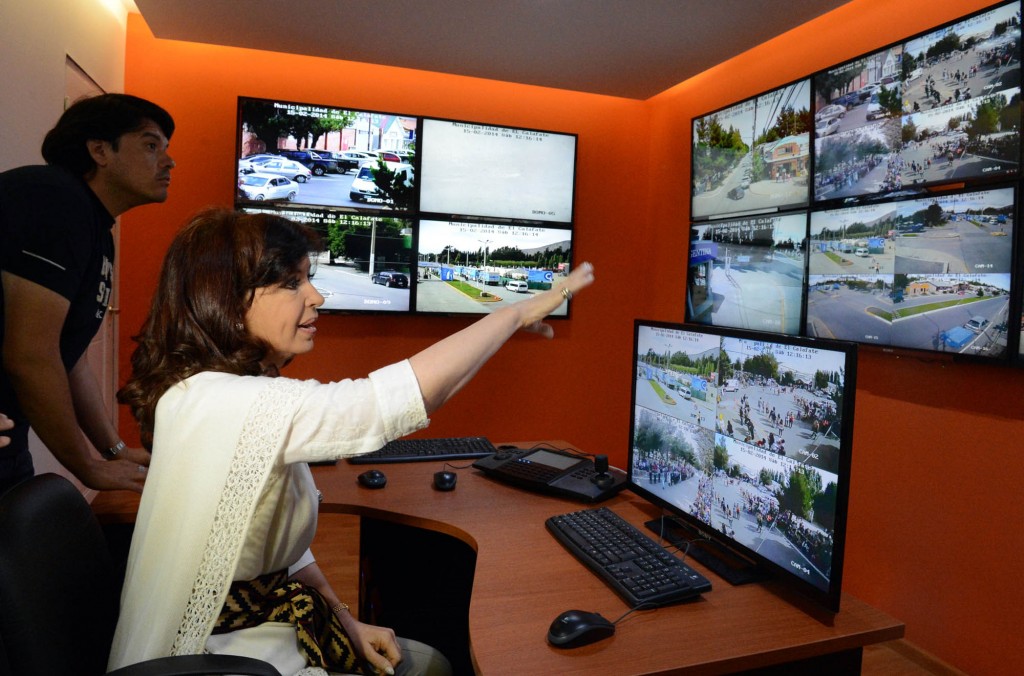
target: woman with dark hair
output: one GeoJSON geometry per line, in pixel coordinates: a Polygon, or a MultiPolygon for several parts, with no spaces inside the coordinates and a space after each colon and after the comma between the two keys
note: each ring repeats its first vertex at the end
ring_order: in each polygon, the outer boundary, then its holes
{"type": "Polygon", "coordinates": [[[334,593],[308,550],[316,528],[317,494],[307,463],[366,453],[429,424],[427,416],[451,398],[512,335],[521,329],[552,336],[542,319],[594,279],[590,264],[583,264],[558,287],[501,309],[402,362],[375,371],[366,378],[325,384],[277,377],[292,357],[312,350],[318,309],[324,299],[310,283],[310,253],[318,244],[313,230],[273,215],[251,215],[219,210],[201,213],[177,235],[166,256],[155,298],[132,358],[133,372],[118,398],[130,406],[154,455],[139,510],[110,665],[114,668],[152,657],[207,651],[247,655],[271,661],[284,674],[363,673],[449,673],[448,660],[428,647],[399,639],[388,629],[359,623],[334,593]]]}

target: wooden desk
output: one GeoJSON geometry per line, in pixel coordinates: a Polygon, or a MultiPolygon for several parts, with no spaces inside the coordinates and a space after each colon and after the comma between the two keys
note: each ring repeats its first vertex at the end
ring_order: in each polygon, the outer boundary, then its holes
{"type": "MultiPolygon", "coordinates": [[[[628,610],[625,603],[546,532],[545,518],[588,506],[581,503],[534,494],[496,482],[473,469],[458,469],[458,485],[453,492],[434,491],[431,481],[442,462],[378,465],[388,476],[387,488],[372,491],[358,486],[355,477],[369,466],[344,463],[313,469],[324,498],[320,511],[353,514],[449,534],[476,551],[476,567],[469,611],[470,642],[474,664],[480,674],[585,674],[589,676],[634,674],[729,673],[842,653],[854,656],[858,665],[862,646],[903,637],[904,627],[899,621],[849,595],[843,595],[840,613],[834,616],[771,582],[732,587],[696,562],[689,562],[712,581],[714,589],[695,602],[632,614],[620,623],[613,638],[569,651],[552,647],[546,641],[548,626],[560,612],[573,608],[596,611],[613,621],[628,610]]],[[[603,503],[638,527],[661,513],[658,508],[627,491],[603,503]]],[[[130,519],[131,501],[112,493],[99,495],[93,507],[108,520],[130,519]]],[[[415,555],[406,561],[411,570],[417,567],[415,555]]]]}

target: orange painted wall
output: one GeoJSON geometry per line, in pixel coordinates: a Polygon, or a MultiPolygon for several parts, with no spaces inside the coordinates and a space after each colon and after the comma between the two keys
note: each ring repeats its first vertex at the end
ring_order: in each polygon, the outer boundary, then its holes
{"type": "MultiPolygon", "coordinates": [[[[143,322],[163,254],[176,229],[196,210],[208,204],[230,205],[233,196],[236,99],[243,95],[570,131],[579,134],[575,260],[594,260],[600,281],[574,304],[572,320],[555,322],[556,337],[550,342],[530,335],[516,336],[446,408],[436,413],[427,434],[436,436],[485,434],[493,440],[566,439],[589,451],[615,454],[621,466],[628,438],[629,375],[633,316],[654,312],[645,289],[629,282],[655,235],[646,226],[648,107],[639,101],[347,62],[155,39],[144,21],[136,15],[129,21],[126,91],[158,101],[174,115],[177,126],[170,148],[177,163],[167,204],[143,207],[124,216],[120,257],[121,321],[120,376],[130,374],[131,335],[143,322]]],[[[363,376],[371,370],[406,357],[469,323],[467,318],[324,315],[320,320],[315,352],[292,363],[286,375],[326,380],[363,376]]],[[[123,410],[120,424],[125,431],[135,427],[123,410]]],[[[681,290],[685,281],[679,276],[672,283],[681,290]]]]}
{"type": "MultiPolygon", "coordinates": [[[[886,354],[876,349],[860,350],[851,496],[844,589],[907,623],[907,639],[973,675],[1019,672],[1024,662],[1018,630],[1024,618],[1024,594],[1016,580],[1024,543],[1019,521],[1023,513],[1020,486],[1024,472],[1024,371],[886,354]]],[[[670,172],[680,163],[690,166],[689,136],[680,132],[692,118],[878,48],[993,3],[974,0],[855,0],[830,13],[693,78],[650,100],[652,111],[650,136],[660,145],[650,164],[652,178],[670,172]]],[[[679,222],[689,211],[689,195],[653,180],[650,203],[652,224],[679,222]]],[[[687,233],[665,229],[666,245],[657,249],[650,264],[674,274],[681,266],[676,252],[686,243],[687,233]]],[[[679,290],[660,286],[655,301],[658,308],[673,307],[679,290]]]]}
{"type": "MultiPolygon", "coordinates": [[[[901,0],[897,17],[889,0],[857,0],[645,102],[400,69],[155,39],[137,15],[129,21],[126,90],[164,104],[180,124],[171,145],[178,163],[168,203],[135,210],[124,217],[121,253],[121,374],[129,373],[130,334],[141,324],[165,246],[187,216],[204,205],[230,203],[235,99],[242,94],[571,131],[580,135],[577,187],[577,260],[593,260],[599,280],[576,304],[572,321],[557,323],[553,342],[517,336],[459,396],[435,416],[428,435],[486,434],[493,439],[565,438],[588,452],[608,452],[614,465],[624,465],[628,431],[628,375],[633,317],[681,320],[688,214],[689,121],[692,117],[878,47],[986,5],[975,0],[901,0]]],[[[860,362],[845,589],[906,622],[908,639],[972,674],[1000,674],[1021,663],[1015,632],[1024,617],[1022,596],[1010,567],[1024,550],[1019,483],[1024,479],[1024,371],[901,357],[863,349],[860,362]]],[[[325,379],[353,377],[400,358],[465,325],[467,319],[327,316],[321,321],[316,350],[289,367],[288,376],[325,379]]],[[[122,430],[134,427],[122,411],[122,430]]]]}

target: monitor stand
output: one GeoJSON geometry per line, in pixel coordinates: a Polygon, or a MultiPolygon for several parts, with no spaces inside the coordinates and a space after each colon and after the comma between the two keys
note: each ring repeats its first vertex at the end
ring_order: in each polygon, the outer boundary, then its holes
{"type": "Polygon", "coordinates": [[[766,573],[760,566],[714,541],[710,541],[697,529],[671,516],[664,516],[645,522],[647,528],[670,542],[691,557],[702,564],[733,585],[747,584],[765,579],[766,573]]]}

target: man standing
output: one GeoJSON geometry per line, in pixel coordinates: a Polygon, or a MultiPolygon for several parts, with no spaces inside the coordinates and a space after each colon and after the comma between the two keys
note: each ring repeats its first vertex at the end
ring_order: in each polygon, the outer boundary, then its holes
{"type": "Polygon", "coordinates": [[[83,355],[100,327],[110,301],[114,255],[112,226],[116,217],[134,207],[166,200],[173,161],[166,150],[175,126],[170,115],[158,105],[131,95],[105,94],[78,101],[67,109],[45,138],[41,150],[47,166],[26,166],[0,173],[0,410],[14,421],[8,446],[0,448],[0,493],[35,473],[27,444],[30,425],[54,456],[89,488],[142,490],[149,458],[144,450],[127,448],[107,416],[98,385],[83,355]]]}

